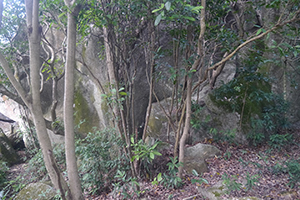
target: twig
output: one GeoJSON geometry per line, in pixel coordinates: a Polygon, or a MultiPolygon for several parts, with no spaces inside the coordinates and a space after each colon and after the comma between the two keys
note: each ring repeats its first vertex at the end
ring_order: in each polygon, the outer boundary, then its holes
{"type": "Polygon", "coordinates": [[[189,197],[184,198],[183,200],[189,200],[194,198],[200,195],[201,194],[196,194],[198,195],[194,195],[189,197]]]}

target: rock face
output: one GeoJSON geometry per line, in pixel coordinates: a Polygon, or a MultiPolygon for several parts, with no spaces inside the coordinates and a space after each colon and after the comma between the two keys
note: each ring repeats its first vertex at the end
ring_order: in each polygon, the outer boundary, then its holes
{"type": "Polygon", "coordinates": [[[5,134],[4,133],[2,129],[0,129],[0,159],[1,159],[9,164],[7,165],[12,165],[18,162],[19,161],[19,157],[14,150],[9,140],[5,134]]]}
{"type": "Polygon", "coordinates": [[[16,200],[47,200],[51,199],[56,195],[56,191],[50,186],[46,184],[42,183],[32,183],[28,185],[18,193],[15,199],[16,200]]]}
{"type": "MultiPolygon", "coordinates": [[[[200,92],[198,96],[194,96],[193,99],[195,100],[197,99],[204,104],[203,108],[199,116],[199,123],[206,122],[206,124],[200,125],[201,129],[197,130],[191,129],[189,139],[191,144],[194,144],[210,136],[209,135],[210,129],[217,127],[218,130],[222,130],[226,131],[238,128],[239,115],[238,117],[235,113],[229,113],[219,108],[215,105],[211,101],[208,95],[210,91],[210,86],[206,84],[200,92]]],[[[148,126],[147,132],[148,136],[156,138],[162,141],[167,141],[174,145],[175,139],[175,133],[173,129],[168,127],[168,120],[164,112],[161,107],[169,114],[170,109],[171,120],[175,121],[175,117],[176,112],[175,108],[170,108],[171,102],[170,98],[166,98],[158,103],[153,103],[148,126]]],[[[236,67],[233,62],[228,62],[225,66],[222,73],[221,73],[216,82],[215,87],[218,87],[224,83],[227,83],[234,78],[236,67]]]]}
{"type": "Polygon", "coordinates": [[[205,135],[208,137],[212,137],[211,132],[210,134],[211,128],[213,128],[219,132],[222,133],[234,132],[234,137],[233,135],[234,140],[238,142],[243,144],[247,143],[247,139],[245,135],[240,129],[240,114],[236,112],[229,112],[223,108],[222,108],[218,106],[211,100],[210,95],[208,95],[205,100],[205,105],[201,111],[196,116],[201,123],[201,124],[195,134],[200,134],[205,135]]]}
{"type": "Polygon", "coordinates": [[[220,155],[221,151],[214,146],[205,144],[203,144],[199,143],[191,147],[186,148],[185,151],[185,161],[184,168],[188,173],[192,173],[192,170],[195,170],[199,173],[197,174],[201,174],[208,171],[207,165],[205,161],[205,159],[213,157],[217,155],[220,155]]]}

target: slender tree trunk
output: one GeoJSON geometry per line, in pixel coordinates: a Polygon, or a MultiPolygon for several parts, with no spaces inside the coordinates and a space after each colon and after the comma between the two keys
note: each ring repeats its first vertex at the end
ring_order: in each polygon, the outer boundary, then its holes
{"type": "MultiPolygon", "coordinates": [[[[52,146],[47,131],[45,121],[43,115],[41,106],[40,93],[40,77],[39,72],[41,63],[40,58],[41,27],[39,25],[39,0],[26,0],[26,10],[28,33],[29,42],[30,60],[30,77],[32,97],[32,101],[31,112],[33,116],[35,126],[37,133],[38,138],[42,151],[47,171],[48,171],[51,180],[55,187],[55,188],[60,189],[63,200],[65,193],[69,194],[67,185],[58,169],[53,156],[52,151],[52,146]]],[[[68,195],[67,197],[69,200],[70,198],[68,195]]]]}
{"type": "Polygon", "coordinates": [[[66,158],[67,170],[72,200],[80,200],[84,199],[82,193],[77,164],[75,152],[75,142],[73,109],[74,97],[74,70],[76,63],[75,64],[76,42],[76,18],[78,14],[79,10],[79,5],[75,6],[72,10],[73,4],[66,0],[65,3],[69,8],[68,13],[67,41],[66,65],[65,66],[65,75],[64,98],[64,117],[65,139],[65,146],[66,158]]]}
{"type": "MultiPolygon", "coordinates": [[[[152,104],[154,85],[154,72],[155,62],[154,58],[155,44],[155,30],[153,21],[151,21],[150,23],[149,21],[150,40],[149,48],[151,50],[145,52],[149,54],[149,60],[146,62],[149,63],[150,69],[150,76],[148,76],[149,90],[149,98],[147,110],[146,114],[145,123],[143,131],[142,140],[145,141],[146,137],[147,129],[150,118],[152,108],[152,104]]],[[[150,16],[150,13],[148,13],[148,16],[150,16]]]]}
{"type": "MultiPolygon", "coordinates": [[[[182,136],[180,140],[179,149],[179,162],[183,163],[184,165],[184,155],[186,139],[188,135],[190,127],[191,110],[191,106],[192,88],[192,74],[188,74],[187,77],[187,84],[186,105],[186,115],[184,128],[182,136]]],[[[203,59],[204,55],[204,35],[206,26],[205,23],[205,18],[206,0],[201,0],[201,6],[203,7],[200,14],[200,26],[201,30],[199,35],[197,47],[197,51],[198,57],[193,64],[188,73],[193,73],[194,69],[195,71],[201,63],[201,59],[203,59]]],[[[181,179],[183,172],[183,167],[185,166],[181,165],[178,170],[178,175],[181,179]]]]}
{"type": "MultiPolygon", "coordinates": [[[[179,147],[179,163],[180,161],[183,165],[184,163],[184,154],[186,138],[187,138],[190,127],[191,110],[191,106],[192,86],[192,78],[189,74],[187,77],[187,88],[186,107],[186,111],[185,124],[182,136],[180,140],[179,147]]],[[[183,167],[182,164],[179,168],[178,175],[181,179],[182,177],[183,171],[183,167]]]]}

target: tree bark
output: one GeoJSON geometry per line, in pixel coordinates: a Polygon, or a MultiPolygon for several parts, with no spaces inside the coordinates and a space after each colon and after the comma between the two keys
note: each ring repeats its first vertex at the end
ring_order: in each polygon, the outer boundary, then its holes
{"type": "Polygon", "coordinates": [[[67,42],[67,50],[66,57],[65,74],[64,97],[64,117],[65,139],[65,146],[66,158],[67,170],[69,181],[70,189],[72,200],[80,200],[84,199],[83,196],[79,177],[78,172],[77,162],[75,152],[75,142],[73,109],[74,97],[74,70],[76,63],[75,64],[76,42],[76,18],[79,12],[79,5],[74,7],[74,3],[67,0],[65,0],[65,3],[68,7],[68,13],[67,42]]]}
{"type": "MultiPolygon", "coordinates": [[[[153,21],[150,21],[149,26],[150,36],[149,51],[144,51],[149,54],[149,59],[146,63],[150,66],[150,75],[148,76],[149,90],[149,98],[148,105],[146,113],[145,123],[142,136],[142,140],[145,141],[147,132],[147,129],[150,118],[152,108],[152,104],[154,85],[154,75],[155,61],[154,57],[155,45],[155,30],[153,21]]],[[[148,11],[148,13],[149,18],[151,14],[148,11]]]]}
{"type": "Polygon", "coordinates": [[[35,126],[37,134],[38,139],[41,147],[44,159],[46,168],[49,174],[51,180],[55,187],[56,188],[61,190],[62,197],[64,200],[64,195],[67,193],[67,199],[71,199],[68,195],[69,195],[68,188],[67,184],[61,174],[57,169],[58,169],[52,154],[49,155],[49,152],[52,152],[52,146],[47,131],[45,121],[43,115],[41,106],[40,93],[40,78],[39,71],[41,66],[40,57],[41,28],[39,25],[39,0],[26,0],[26,11],[28,34],[29,43],[30,61],[30,77],[32,97],[32,105],[29,107],[33,116],[35,126]]]}
{"type": "MultiPolygon", "coordinates": [[[[179,166],[178,173],[178,177],[182,178],[184,163],[184,155],[186,139],[188,135],[190,127],[191,109],[191,104],[192,90],[192,74],[188,74],[187,77],[187,86],[186,91],[187,89],[186,100],[186,115],[184,128],[182,136],[180,140],[179,149],[179,162],[183,164],[179,166]]],[[[201,28],[199,36],[198,41],[197,51],[198,57],[194,62],[188,73],[193,73],[193,71],[197,69],[201,62],[201,58],[202,60],[204,56],[204,35],[206,28],[205,22],[205,18],[206,0],[201,0],[201,5],[203,8],[201,9],[200,18],[200,28],[201,28]]]]}

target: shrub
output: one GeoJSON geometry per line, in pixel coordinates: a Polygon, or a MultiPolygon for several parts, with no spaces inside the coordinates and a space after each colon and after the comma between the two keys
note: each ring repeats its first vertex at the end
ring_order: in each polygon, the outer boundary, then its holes
{"type": "Polygon", "coordinates": [[[6,162],[5,162],[1,160],[0,161],[0,189],[1,189],[5,186],[6,180],[7,182],[6,176],[9,169],[6,162]]]}
{"type": "Polygon", "coordinates": [[[269,142],[268,142],[270,146],[276,149],[280,149],[289,144],[291,144],[293,140],[293,136],[290,134],[273,134],[275,135],[271,135],[270,138],[269,142]]]}
{"type": "Polygon", "coordinates": [[[150,145],[146,143],[141,140],[139,142],[135,143],[133,136],[131,139],[131,143],[132,151],[134,154],[135,155],[131,158],[131,162],[132,161],[136,160],[139,161],[140,167],[143,166],[146,171],[149,175],[153,175],[151,173],[150,167],[156,155],[157,156],[161,156],[162,154],[156,150],[158,145],[160,144],[160,141],[156,141],[153,145],[150,145]]]}
{"type": "MultiPolygon", "coordinates": [[[[48,175],[47,176],[47,171],[45,166],[41,149],[37,150],[36,149],[36,154],[28,161],[28,165],[27,166],[25,175],[26,175],[30,174],[31,178],[31,182],[36,180],[40,180],[45,179],[48,175]]],[[[53,153],[55,157],[55,159],[57,163],[59,168],[63,171],[67,170],[66,169],[66,165],[64,144],[56,144],[53,149],[53,153]]]]}
{"type": "Polygon", "coordinates": [[[219,106],[231,112],[237,112],[240,114],[241,118],[240,128],[247,133],[247,137],[254,146],[268,141],[271,135],[276,134],[281,130],[288,127],[288,121],[285,114],[287,111],[289,106],[282,96],[275,94],[271,91],[271,79],[264,74],[258,72],[256,66],[246,66],[239,72],[239,76],[228,83],[214,90],[214,92],[211,96],[212,100],[219,106]]]}
{"type": "Polygon", "coordinates": [[[161,182],[165,187],[172,188],[178,188],[182,186],[183,184],[183,182],[181,178],[177,176],[178,170],[178,168],[183,164],[179,162],[178,163],[177,157],[175,158],[170,157],[171,160],[172,161],[167,164],[168,168],[168,170],[167,172],[163,174],[163,177],[161,182]]]}
{"type": "Polygon", "coordinates": [[[296,161],[298,160],[291,160],[286,163],[286,170],[288,173],[290,177],[289,180],[289,185],[293,188],[299,181],[300,183],[300,160],[296,161]]]}
{"type": "Polygon", "coordinates": [[[235,130],[219,131],[217,129],[213,128],[210,131],[210,133],[215,141],[218,142],[225,142],[229,144],[236,144],[235,138],[236,134],[236,130],[234,129],[235,130]]]}
{"type": "Polygon", "coordinates": [[[113,182],[115,178],[117,171],[129,171],[129,161],[124,154],[121,153],[124,145],[120,138],[116,136],[116,133],[114,129],[107,129],[103,131],[95,131],[94,133],[90,133],[83,139],[79,139],[76,143],[76,154],[78,155],[79,169],[81,181],[84,190],[89,192],[93,194],[98,193],[108,188],[113,182]]]}
{"type": "Polygon", "coordinates": [[[276,175],[280,174],[281,173],[288,173],[289,175],[289,185],[291,188],[295,187],[298,182],[300,183],[300,160],[296,160],[292,159],[287,161],[283,163],[285,164],[280,164],[278,163],[272,167],[271,168],[272,173],[276,175]]]}

